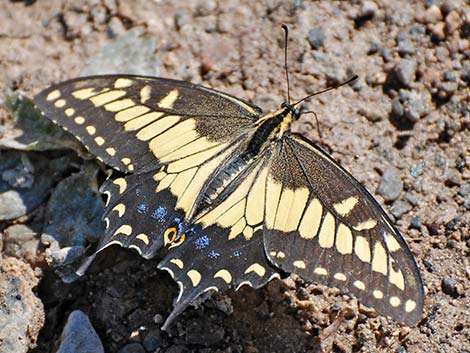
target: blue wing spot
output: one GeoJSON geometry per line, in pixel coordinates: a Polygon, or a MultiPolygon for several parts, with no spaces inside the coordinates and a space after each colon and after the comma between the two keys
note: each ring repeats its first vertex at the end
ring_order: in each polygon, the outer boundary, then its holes
{"type": "Polygon", "coordinates": [[[194,243],[197,250],[198,248],[198,250],[206,248],[210,243],[210,238],[205,235],[203,235],[195,240],[194,243]]]}
{"type": "Polygon", "coordinates": [[[147,213],[148,211],[148,205],[141,203],[143,204],[138,205],[137,208],[137,212],[141,214],[147,213]]]}
{"type": "Polygon", "coordinates": [[[241,256],[241,252],[239,251],[234,251],[233,254],[236,258],[237,257],[241,256]]]}
{"type": "Polygon", "coordinates": [[[182,234],[184,231],[185,224],[180,218],[176,217],[174,219],[175,224],[176,222],[176,226],[178,229],[178,234],[182,234]]]}
{"type": "Polygon", "coordinates": [[[159,221],[159,222],[163,222],[168,212],[167,211],[165,207],[161,206],[160,206],[155,210],[154,210],[151,216],[153,218],[159,221]]]}
{"type": "Polygon", "coordinates": [[[214,259],[220,257],[220,253],[216,252],[217,251],[212,250],[208,255],[209,258],[213,258],[214,259]]]}

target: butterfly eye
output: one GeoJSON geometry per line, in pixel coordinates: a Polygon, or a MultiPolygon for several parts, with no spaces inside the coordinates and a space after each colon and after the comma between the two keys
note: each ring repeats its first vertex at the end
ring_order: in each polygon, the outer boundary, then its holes
{"type": "Polygon", "coordinates": [[[186,238],[186,234],[184,232],[179,238],[175,239],[168,248],[169,249],[180,246],[182,244],[183,244],[186,238]]]}
{"type": "Polygon", "coordinates": [[[177,229],[174,227],[167,229],[164,234],[164,244],[165,246],[175,241],[177,237],[177,229]]]}

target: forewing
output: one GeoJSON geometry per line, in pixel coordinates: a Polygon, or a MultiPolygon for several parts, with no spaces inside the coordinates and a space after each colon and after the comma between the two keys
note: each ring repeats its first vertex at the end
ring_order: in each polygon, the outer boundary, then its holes
{"type": "Polygon", "coordinates": [[[55,85],[37,95],[34,100],[37,107],[44,115],[70,132],[81,141],[91,153],[108,165],[121,171],[138,173],[156,169],[169,160],[165,158],[168,152],[184,147],[208,148],[236,137],[260,115],[260,109],[234,97],[211,89],[181,81],[159,78],[117,75],[78,78],[55,85]]]}
{"type": "Polygon", "coordinates": [[[273,160],[268,177],[264,242],[268,258],[276,266],[287,272],[293,272],[305,279],[337,287],[356,296],[362,303],[375,309],[380,313],[409,324],[414,324],[421,318],[424,296],[421,278],[415,261],[403,238],[393,225],[382,209],[365,188],[323,151],[304,138],[296,135],[287,135],[281,140],[279,153],[273,160]]]}

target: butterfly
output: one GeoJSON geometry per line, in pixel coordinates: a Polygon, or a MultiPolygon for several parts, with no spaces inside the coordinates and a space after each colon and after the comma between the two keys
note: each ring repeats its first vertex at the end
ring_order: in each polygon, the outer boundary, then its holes
{"type": "Polygon", "coordinates": [[[302,116],[297,104],[283,103],[279,110],[265,115],[257,106],[228,94],[187,82],[161,78],[124,75],[110,75],[78,78],[55,85],[41,92],[34,100],[36,107],[47,117],[75,136],[99,161],[120,172],[118,177],[111,176],[100,189],[108,197],[104,213],[106,229],[96,253],[113,244],[133,249],[146,259],[154,258],[159,250],[164,252],[158,268],[167,271],[179,286],[179,294],[162,329],[168,329],[175,318],[200,295],[208,291],[221,291],[246,285],[259,289],[281,273],[295,273],[304,279],[336,287],[357,297],[364,304],[398,321],[413,325],[419,320],[423,309],[424,293],[419,270],[405,241],[383,210],[367,190],[321,148],[302,136],[290,131],[291,124],[302,116]]]}

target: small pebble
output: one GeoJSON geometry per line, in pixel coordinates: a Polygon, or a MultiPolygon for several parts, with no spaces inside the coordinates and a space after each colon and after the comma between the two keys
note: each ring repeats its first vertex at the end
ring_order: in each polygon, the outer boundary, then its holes
{"type": "Polygon", "coordinates": [[[374,54],[378,52],[380,47],[379,46],[376,42],[371,42],[367,54],[370,55],[374,54]]]}
{"type": "Polygon", "coordinates": [[[391,213],[395,218],[399,218],[403,215],[409,212],[412,208],[410,204],[403,200],[399,199],[394,202],[390,208],[391,213]]]}
{"type": "Polygon", "coordinates": [[[362,1],[360,7],[360,11],[359,16],[362,18],[373,18],[378,10],[378,6],[375,2],[371,1],[362,1]]]}
{"type": "Polygon", "coordinates": [[[461,79],[467,83],[468,84],[470,84],[470,69],[466,69],[468,70],[463,71],[461,75],[461,79]]]}
{"type": "Polygon", "coordinates": [[[392,102],[392,115],[398,117],[402,117],[404,114],[404,108],[402,103],[401,102],[399,97],[395,97],[392,102]]]}
{"type": "Polygon", "coordinates": [[[428,28],[432,35],[435,40],[441,41],[445,39],[445,23],[443,22],[439,22],[435,24],[429,24],[427,28],[428,28]]]}
{"type": "Polygon", "coordinates": [[[425,23],[434,23],[442,19],[442,15],[441,11],[439,7],[435,5],[431,5],[425,12],[423,16],[422,21],[425,23]]]}
{"type": "Polygon", "coordinates": [[[454,71],[445,71],[443,75],[444,79],[444,80],[448,81],[455,82],[457,81],[457,77],[454,71]]]}
{"type": "Polygon", "coordinates": [[[61,340],[59,348],[56,353],[87,353],[91,352],[98,353],[104,353],[104,349],[100,339],[93,327],[87,315],[83,311],[77,310],[71,313],[68,318],[65,326],[61,335],[61,340]]]}
{"type": "Polygon", "coordinates": [[[420,230],[422,225],[421,222],[421,218],[418,216],[414,217],[413,217],[410,223],[410,226],[411,228],[420,230]]]}
{"type": "Polygon", "coordinates": [[[388,48],[381,48],[380,50],[380,54],[385,62],[391,62],[393,59],[392,50],[388,48]]]}
{"type": "Polygon", "coordinates": [[[160,347],[162,343],[159,336],[157,332],[149,332],[145,337],[142,343],[144,347],[147,352],[154,352],[160,347]]]}
{"type": "Polygon", "coordinates": [[[307,39],[313,49],[317,50],[321,48],[324,44],[325,39],[325,35],[322,30],[323,29],[318,28],[314,28],[314,29],[309,30],[308,34],[307,39]]]}
{"type": "Polygon", "coordinates": [[[451,220],[447,223],[445,227],[446,233],[447,235],[457,230],[459,227],[462,221],[462,218],[460,217],[455,217],[455,218],[451,220]]]}
{"type": "Polygon", "coordinates": [[[139,343],[130,343],[123,347],[117,352],[120,353],[146,353],[146,352],[143,346],[139,343]]]}
{"type": "Polygon", "coordinates": [[[458,243],[457,241],[453,239],[449,239],[447,242],[447,248],[451,249],[455,249],[458,248],[458,243]]]}
{"type": "Polygon", "coordinates": [[[419,204],[419,203],[416,197],[415,196],[408,193],[406,193],[405,196],[406,201],[408,201],[411,205],[416,206],[419,204]]]}
{"type": "Polygon", "coordinates": [[[395,70],[394,70],[397,78],[403,85],[407,87],[411,87],[415,79],[416,66],[416,62],[413,60],[403,59],[396,65],[395,70]]]}
{"type": "Polygon", "coordinates": [[[393,201],[397,199],[401,193],[403,189],[403,182],[401,178],[401,172],[396,168],[391,166],[386,168],[381,178],[377,191],[384,199],[384,200],[388,202],[393,201]]]}
{"type": "Polygon", "coordinates": [[[415,48],[413,43],[410,39],[407,33],[403,32],[398,35],[397,40],[397,41],[399,52],[401,56],[410,55],[415,53],[415,48]]]}
{"type": "Polygon", "coordinates": [[[449,295],[454,298],[458,298],[460,295],[460,291],[455,280],[447,278],[443,279],[441,284],[442,290],[445,294],[449,295]]]}
{"type": "Polygon", "coordinates": [[[404,115],[410,122],[414,123],[418,121],[421,117],[425,111],[425,107],[423,102],[417,94],[418,93],[413,93],[410,97],[408,101],[404,105],[404,110],[405,114],[404,115]]]}
{"type": "Polygon", "coordinates": [[[466,182],[466,183],[461,184],[458,191],[459,195],[463,196],[464,197],[470,197],[470,182],[466,182]]]}
{"type": "Polygon", "coordinates": [[[454,10],[455,11],[452,11],[446,16],[445,21],[445,29],[446,33],[451,34],[455,32],[457,30],[463,25],[463,21],[461,17],[458,12],[454,10]]]}

